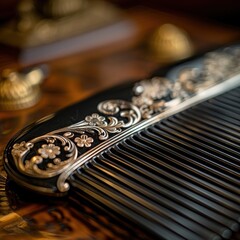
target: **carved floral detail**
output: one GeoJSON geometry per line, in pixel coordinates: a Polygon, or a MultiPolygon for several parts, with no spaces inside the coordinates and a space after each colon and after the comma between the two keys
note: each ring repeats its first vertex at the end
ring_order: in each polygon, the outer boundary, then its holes
{"type": "Polygon", "coordinates": [[[73,140],[76,142],[77,146],[82,148],[83,147],[91,147],[91,146],[94,141],[95,140],[91,137],[86,136],[88,135],[82,135],[79,137],[77,137],[73,140]]]}
{"type": "Polygon", "coordinates": [[[141,114],[142,118],[146,119],[151,117],[154,113],[161,112],[165,107],[165,103],[166,103],[165,99],[171,92],[172,87],[172,83],[167,79],[158,77],[152,78],[154,79],[140,81],[134,88],[135,97],[133,95],[132,100],[133,104],[139,107],[141,114]]]}
{"type": "Polygon", "coordinates": [[[43,144],[41,148],[39,150],[38,148],[38,153],[40,154],[42,158],[48,158],[53,159],[57,157],[55,156],[60,154],[60,147],[57,146],[51,143],[50,144],[46,145],[48,144],[43,144]]]}
{"type": "Polygon", "coordinates": [[[154,78],[146,80],[143,80],[136,84],[135,88],[134,86],[134,91],[135,95],[139,95],[149,99],[151,101],[153,101],[157,99],[160,99],[168,95],[171,90],[171,83],[169,80],[169,79],[158,77],[154,77],[154,78]]]}
{"type": "Polygon", "coordinates": [[[107,124],[105,120],[105,117],[99,115],[99,114],[94,113],[90,116],[86,116],[85,121],[91,126],[106,126],[107,124]]]}
{"type": "MultiPolygon", "coordinates": [[[[99,113],[92,113],[83,120],[69,126],[65,127],[35,138],[27,142],[15,143],[12,149],[12,156],[18,169],[24,174],[38,178],[48,178],[59,175],[57,182],[57,187],[60,192],[68,191],[69,185],[65,182],[68,175],[64,175],[64,171],[73,165],[76,167],[75,162],[81,161],[82,154],[90,148],[95,141],[102,141],[107,140],[110,136],[118,133],[136,124],[142,120],[151,117],[155,114],[163,111],[179,103],[197,93],[201,90],[206,89],[228,76],[229,72],[229,66],[236,62],[237,58],[231,59],[231,64],[218,57],[217,53],[210,55],[207,60],[203,61],[203,67],[198,69],[194,68],[186,68],[181,71],[177,79],[173,82],[165,78],[156,77],[149,80],[143,80],[136,84],[133,89],[134,95],[130,101],[120,100],[117,99],[104,101],[98,104],[97,108],[99,113]],[[223,67],[219,68],[215,68],[216,64],[223,67]],[[218,71],[223,68],[224,71],[220,73],[218,71]]],[[[236,56],[240,58],[240,52],[236,56]]]]}
{"type": "MultiPolygon", "coordinates": [[[[81,152],[91,147],[93,142],[98,139],[103,141],[109,138],[109,134],[115,134],[121,132],[123,128],[130,127],[141,120],[141,115],[139,109],[131,103],[123,100],[111,100],[103,102],[98,105],[98,111],[109,117],[103,116],[97,113],[86,116],[84,120],[64,128],[60,129],[54,131],[36,138],[35,138],[28,142],[15,143],[12,150],[12,154],[16,165],[21,172],[30,176],[41,178],[47,178],[59,175],[66,169],[77,161],[81,156],[81,152]],[[118,117],[113,116],[118,114],[118,117]],[[119,118],[120,115],[121,121],[119,118]]],[[[60,183],[57,186],[59,191],[63,192],[68,190],[69,185],[66,183],[60,183]]]]}

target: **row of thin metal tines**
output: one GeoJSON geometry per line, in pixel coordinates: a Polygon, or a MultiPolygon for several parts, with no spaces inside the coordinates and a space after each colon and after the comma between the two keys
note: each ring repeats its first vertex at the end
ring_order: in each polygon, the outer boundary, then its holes
{"type": "Polygon", "coordinates": [[[168,239],[172,240],[185,239],[230,239],[233,233],[239,231],[240,219],[240,107],[240,88],[236,89],[195,106],[161,121],[117,144],[98,156],[85,168],[74,174],[70,180],[72,185],[81,190],[81,194],[94,199],[110,213],[121,218],[127,219],[159,239],[168,239]]]}

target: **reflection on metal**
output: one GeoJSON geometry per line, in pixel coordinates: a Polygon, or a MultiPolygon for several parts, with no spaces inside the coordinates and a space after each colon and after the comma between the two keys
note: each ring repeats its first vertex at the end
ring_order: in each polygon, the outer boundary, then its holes
{"type": "Polygon", "coordinates": [[[164,63],[168,63],[183,59],[188,57],[192,55],[193,53],[193,47],[191,42],[186,32],[172,24],[165,24],[160,27],[155,32],[150,40],[150,49],[154,55],[160,62],[164,63]]]}
{"type": "Polygon", "coordinates": [[[103,1],[70,0],[66,1],[62,0],[47,0],[43,1],[39,0],[21,0],[18,9],[18,17],[9,22],[0,29],[0,42],[20,48],[28,48],[50,43],[80,34],[106,25],[111,23],[119,18],[118,12],[114,7],[103,1]]]}
{"type": "MultiPolygon", "coordinates": [[[[11,234],[16,233],[23,233],[25,228],[26,228],[27,224],[27,222],[23,220],[23,218],[18,214],[14,212],[12,212],[4,216],[0,217],[0,229],[2,229],[6,232],[10,232],[11,234]]],[[[1,237],[1,232],[0,235],[1,237]]]]}
{"type": "Polygon", "coordinates": [[[9,204],[6,192],[6,188],[7,174],[4,169],[3,162],[3,154],[0,149],[0,228],[1,230],[2,221],[2,217],[6,215],[7,214],[11,213],[12,211],[9,204]]]}
{"type": "MultiPolygon", "coordinates": [[[[102,141],[107,140],[110,136],[110,134],[115,134],[121,132],[123,128],[128,128],[141,120],[141,115],[139,109],[131,103],[123,100],[110,100],[99,103],[98,108],[99,112],[104,114],[107,116],[102,116],[98,114],[94,113],[90,116],[86,116],[84,120],[64,128],[54,131],[42,136],[40,136],[28,142],[23,141],[23,142],[14,144],[12,151],[13,158],[17,167],[20,171],[29,176],[40,178],[46,178],[53,177],[60,174],[69,168],[75,163],[79,156],[80,149],[84,151],[91,146],[92,142],[95,146],[98,140],[102,141]],[[25,156],[28,156],[29,152],[34,152],[34,155],[29,159],[25,161],[25,156]],[[36,154],[35,152],[35,147],[41,142],[45,142],[37,150],[36,154]],[[38,166],[40,164],[44,165],[44,169],[38,166]],[[119,114],[121,119],[114,117],[119,114]]],[[[58,187],[61,192],[65,192],[69,187],[68,183],[60,184],[58,187]]]]}
{"type": "Polygon", "coordinates": [[[40,68],[36,68],[25,74],[20,73],[7,69],[3,70],[2,75],[0,79],[0,110],[15,110],[27,108],[32,106],[38,102],[40,98],[40,89],[39,85],[43,80],[45,76],[44,70],[40,68]]]}
{"type": "Polygon", "coordinates": [[[0,154],[0,238],[2,237],[2,233],[3,231],[8,232],[13,232],[12,230],[13,228],[15,233],[17,228],[18,230],[18,231],[26,226],[26,223],[19,214],[12,212],[12,211],[9,200],[7,196],[6,189],[6,183],[7,179],[6,174],[3,167],[3,161],[2,154],[0,154]]]}
{"type": "MultiPolygon", "coordinates": [[[[15,165],[19,172],[30,177],[45,179],[51,178],[57,176],[56,188],[60,192],[64,192],[68,191],[70,186],[66,181],[69,176],[77,169],[83,166],[94,156],[112,145],[128,136],[145,128],[156,122],[217,95],[234,88],[240,85],[239,63],[240,53],[239,48],[233,50],[229,49],[225,51],[209,53],[203,58],[202,63],[196,67],[183,67],[176,77],[175,81],[171,81],[164,78],[156,77],[138,82],[133,89],[134,95],[130,101],[122,100],[107,100],[98,104],[98,110],[100,114],[94,113],[83,120],[71,125],[34,138],[26,142],[24,141],[14,144],[11,151],[15,165]]],[[[28,188],[42,192],[49,193],[54,190],[49,188],[32,185],[29,181],[23,183],[19,180],[15,178],[16,181],[28,188]]],[[[8,164],[7,158],[5,163],[8,164]]]]}

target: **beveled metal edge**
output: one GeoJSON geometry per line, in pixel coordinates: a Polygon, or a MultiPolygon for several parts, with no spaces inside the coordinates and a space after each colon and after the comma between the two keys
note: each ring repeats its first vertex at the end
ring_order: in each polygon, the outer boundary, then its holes
{"type": "MultiPolygon", "coordinates": [[[[92,158],[108,148],[137,132],[155,123],[173,115],[196,105],[202,102],[229,91],[235,88],[240,86],[240,72],[226,80],[204,91],[199,93],[184,101],[172,107],[161,113],[156,114],[152,117],[148,119],[141,121],[121,132],[106,140],[79,156],[73,164],[67,169],[58,176],[57,182],[57,186],[56,186],[58,190],[62,189],[62,191],[57,191],[51,188],[49,188],[33,185],[29,182],[27,182],[17,178],[16,174],[11,174],[11,178],[27,189],[30,189],[36,192],[40,192],[49,195],[62,196],[66,194],[69,189],[69,184],[67,180],[71,174],[79,168],[80,168],[89,162],[92,158]]],[[[5,158],[5,162],[7,163],[9,159],[5,158]]],[[[8,169],[10,173],[12,169],[8,169]]]]}
{"type": "Polygon", "coordinates": [[[98,154],[117,143],[135,133],[157,122],[173,115],[189,108],[209,99],[222,94],[231,90],[239,86],[240,86],[240,73],[233,76],[223,82],[208,89],[202,92],[201,92],[187,100],[159,114],[157,114],[150,119],[144,120],[125,130],[111,138],[101,143],[87,152],[81,155],[74,164],[60,175],[57,182],[58,189],[62,188],[63,184],[65,184],[68,177],[77,169],[85,164],[98,154]]]}

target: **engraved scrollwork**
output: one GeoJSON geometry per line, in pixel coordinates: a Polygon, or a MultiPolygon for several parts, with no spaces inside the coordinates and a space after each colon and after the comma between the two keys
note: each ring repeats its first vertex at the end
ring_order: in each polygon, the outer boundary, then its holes
{"type": "Polygon", "coordinates": [[[125,122],[123,122],[122,128],[127,128],[135,124],[141,120],[141,112],[140,112],[138,107],[135,105],[133,103],[122,100],[109,100],[101,102],[98,106],[98,110],[103,113],[109,115],[114,115],[119,113],[120,111],[120,117],[126,118],[128,120],[125,122]]]}
{"type": "Polygon", "coordinates": [[[172,87],[172,83],[169,80],[165,78],[156,77],[149,80],[144,80],[135,85],[134,89],[133,89],[135,96],[132,97],[132,101],[134,105],[139,107],[141,113],[141,117],[145,119],[149,118],[155,113],[160,112],[165,108],[166,98],[170,95],[172,87]]]}
{"type": "MultiPolygon", "coordinates": [[[[68,191],[69,186],[66,181],[68,176],[75,170],[88,160],[81,160],[86,152],[90,154],[90,149],[95,147],[102,142],[125,129],[135,125],[142,120],[150,118],[155,114],[160,113],[180,103],[201,91],[206,89],[229,76],[229,67],[231,64],[223,59],[224,54],[215,53],[215,55],[210,55],[205,58],[201,67],[195,68],[183,68],[173,82],[165,78],[156,77],[138,82],[133,89],[133,95],[131,101],[120,100],[116,99],[108,100],[99,103],[97,107],[99,113],[93,113],[85,117],[83,120],[69,126],[55,130],[39,137],[32,139],[27,142],[15,143],[12,149],[12,154],[15,164],[20,171],[25,174],[37,178],[48,178],[58,176],[57,183],[57,187],[60,192],[68,191]],[[224,72],[216,74],[214,73],[220,70],[215,68],[216,64],[223,65],[224,72]]],[[[235,63],[240,57],[239,49],[237,55],[231,59],[230,63],[235,63]]]]}
{"type": "Polygon", "coordinates": [[[120,132],[124,124],[123,121],[119,121],[116,117],[111,117],[113,116],[108,117],[108,123],[105,118],[105,117],[99,115],[95,113],[90,116],[88,116],[82,121],[67,127],[68,130],[72,132],[79,132],[79,130],[91,132],[95,131],[98,135],[99,140],[105,140],[109,138],[109,133],[115,133],[120,132]]]}
{"type": "Polygon", "coordinates": [[[20,171],[30,176],[42,178],[51,177],[56,175],[62,172],[70,163],[74,162],[77,157],[78,153],[76,145],[69,139],[60,135],[49,135],[47,134],[33,139],[29,142],[24,142],[24,141],[19,144],[14,144],[12,151],[12,154],[16,165],[20,171]],[[57,156],[61,154],[64,156],[64,161],[57,157],[57,156]],[[40,148],[33,147],[38,143],[42,143],[40,148]]]}
{"type": "MultiPolygon", "coordinates": [[[[33,139],[28,142],[15,143],[12,150],[12,155],[16,165],[21,172],[29,176],[40,178],[48,178],[56,176],[62,173],[67,168],[81,157],[81,152],[91,147],[95,144],[97,138],[101,141],[108,139],[110,134],[118,133],[122,131],[122,128],[130,127],[141,120],[141,115],[139,109],[131,103],[123,100],[112,100],[108,101],[105,101],[99,104],[98,107],[99,112],[104,114],[104,116],[97,113],[86,116],[84,120],[64,128],[53,131],[49,133],[33,139]]],[[[60,182],[58,185],[58,191],[67,191],[69,187],[68,183],[60,182]]]]}

